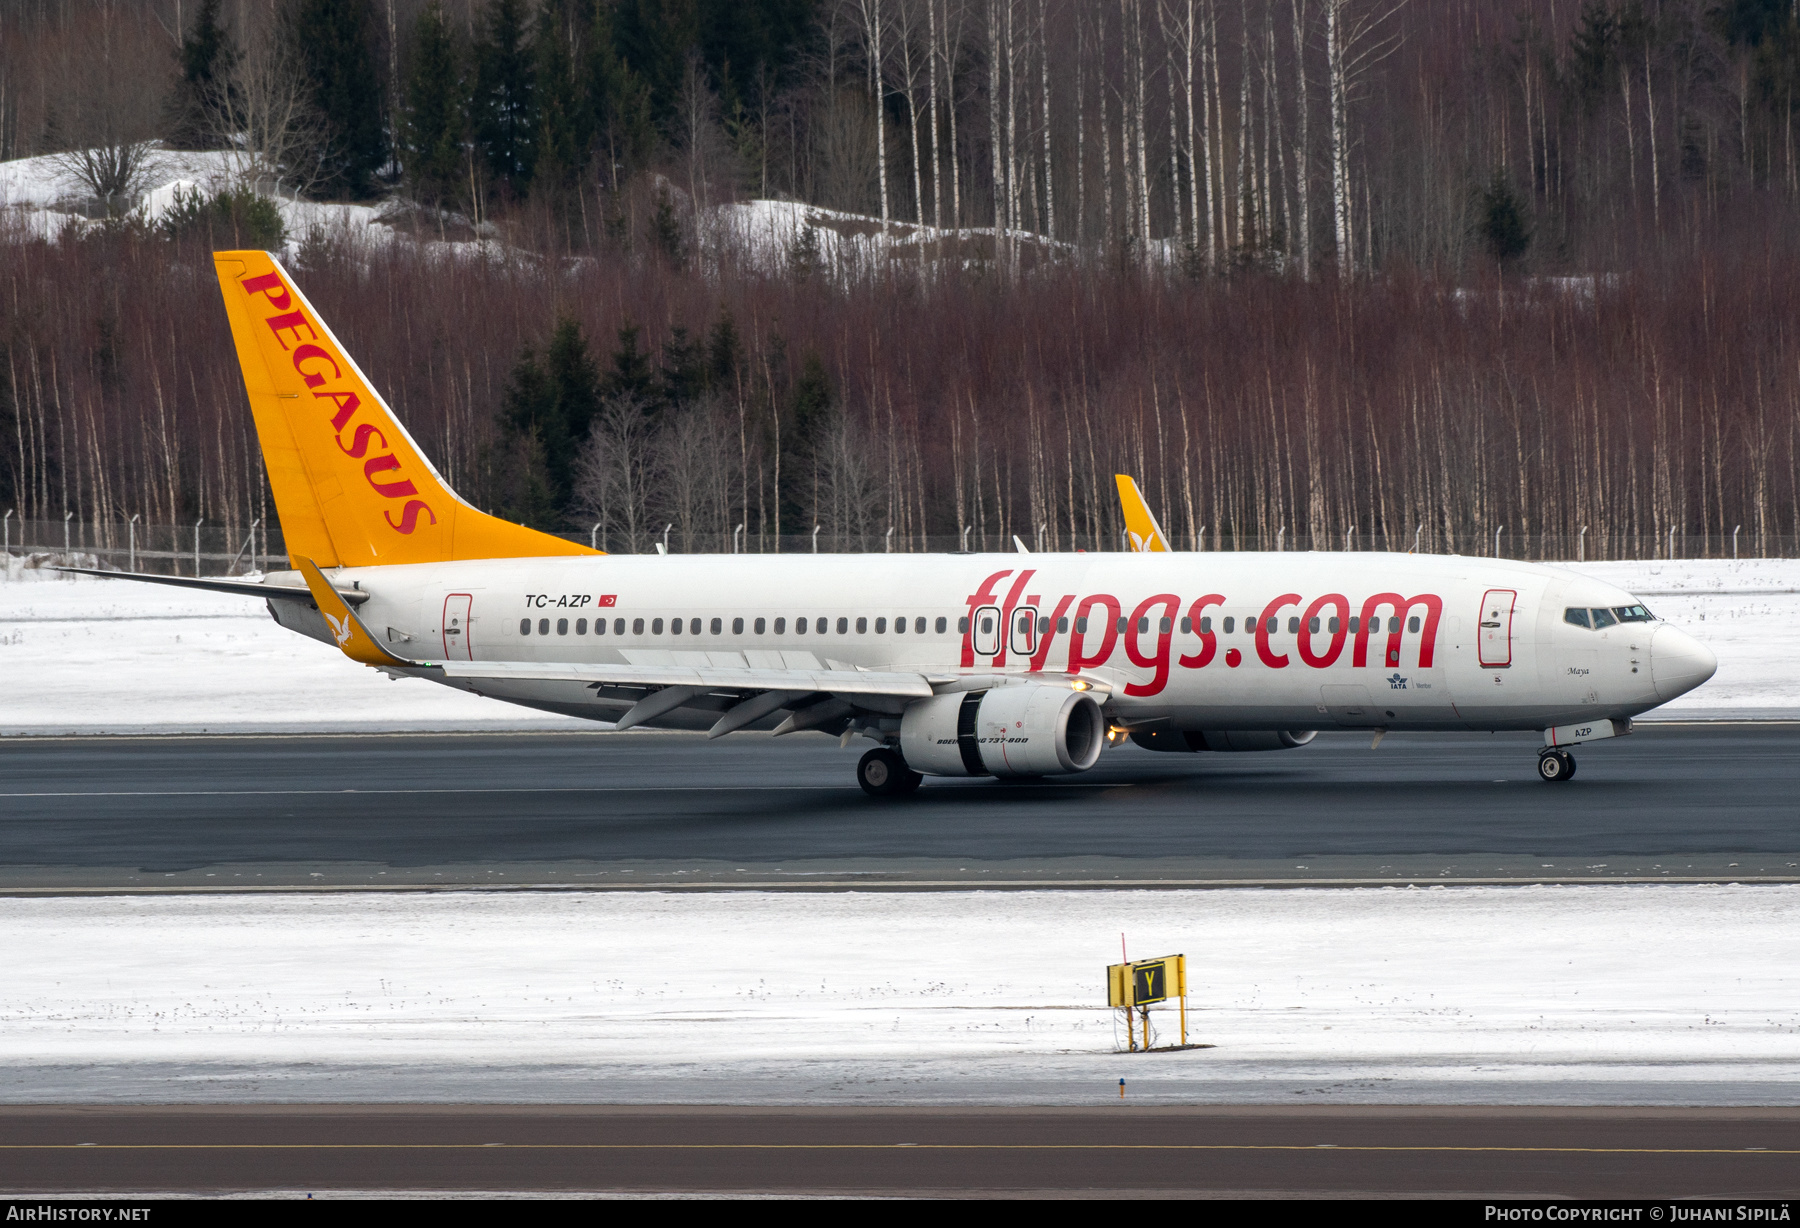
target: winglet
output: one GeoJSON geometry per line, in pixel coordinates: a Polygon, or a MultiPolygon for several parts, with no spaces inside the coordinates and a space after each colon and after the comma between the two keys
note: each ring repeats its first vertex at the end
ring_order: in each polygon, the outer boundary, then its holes
{"type": "Polygon", "coordinates": [[[1129,538],[1135,552],[1167,552],[1169,548],[1167,540],[1133,478],[1119,473],[1115,477],[1129,538]]]}
{"type": "Polygon", "coordinates": [[[417,667],[419,663],[393,654],[378,643],[345,601],[332,587],[310,558],[300,557],[295,560],[321,613],[331,628],[338,646],[351,659],[372,666],[417,667]]]}

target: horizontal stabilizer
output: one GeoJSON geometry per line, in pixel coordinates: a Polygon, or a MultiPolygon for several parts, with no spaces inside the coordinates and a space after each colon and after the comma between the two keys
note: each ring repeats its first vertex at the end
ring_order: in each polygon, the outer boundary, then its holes
{"type": "MultiPolygon", "coordinates": [[[[109,579],[133,580],[185,588],[270,599],[293,600],[310,602],[314,599],[308,587],[221,578],[200,578],[82,568],[60,567],[49,569],[64,573],[83,574],[109,579]]],[[[368,600],[370,594],[357,590],[333,590],[350,606],[360,605],[368,600]]]]}

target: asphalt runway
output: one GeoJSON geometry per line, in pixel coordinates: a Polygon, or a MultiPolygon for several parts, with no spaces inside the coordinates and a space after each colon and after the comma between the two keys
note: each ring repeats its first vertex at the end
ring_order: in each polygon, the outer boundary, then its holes
{"type": "Polygon", "coordinates": [[[1551,786],[1536,779],[1533,735],[1392,735],[1373,751],[1365,734],[1323,734],[1309,747],[1276,753],[1171,755],[1121,747],[1090,774],[1030,784],[933,779],[913,799],[869,799],[854,785],[853,766],[865,743],[842,748],[820,736],[737,735],[714,743],[682,734],[384,735],[0,739],[0,890],[322,888],[540,884],[585,887],[1093,884],[1693,880],[1800,880],[1800,723],[1649,725],[1629,737],[1579,748],[1576,780],[1551,786]]]}
{"type": "Polygon", "coordinates": [[[0,1190],[8,1193],[358,1190],[853,1193],[1106,1197],[1313,1195],[1632,1199],[1702,1198],[1771,1199],[1800,1195],[1800,1110],[1339,1108],[1135,1109],[1124,1105],[1106,1110],[984,1109],[767,1109],[465,1106],[44,1107],[0,1108],[0,1190]]]}

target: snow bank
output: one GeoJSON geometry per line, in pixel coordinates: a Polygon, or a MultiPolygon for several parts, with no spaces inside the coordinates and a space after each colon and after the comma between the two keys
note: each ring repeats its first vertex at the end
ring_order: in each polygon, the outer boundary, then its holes
{"type": "MultiPolygon", "coordinates": [[[[878,218],[783,201],[757,200],[711,208],[700,225],[703,248],[726,248],[767,273],[787,272],[794,244],[810,229],[817,238],[820,272],[838,279],[864,276],[895,263],[942,261],[967,265],[991,262],[995,252],[995,228],[940,228],[898,221],[882,224],[878,218]]],[[[0,163],[0,206],[25,233],[54,240],[65,227],[97,225],[80,214],[91,193],[52,155],[0,163]]],[[[210,196],[242,178],[244,156],[230,151],[176,151],[156,149],[149,161],[144,194],[133,213],[152,225],[178,204],[178,195],[198,191],[210,196]]],[[[288,231],[287,254],[292,255],[309,233],[320,232],[360,246],[384,246],[401,240],[400,232],[384,223],[384,206],[311,202],[282,198],[277,203],[288,231]]],[[[1027,232],[1013,235],[1024,268],[1073,253],[1073,246],[1027,232]]],[[[421,246],[435,254],[456,257],[492,255],[498,247],[492,241],[423,241],[421,246]]],[[[1172,260],[1171,243],[1157,244],[1157,259],[1172,260]]]]}
{"type": "MultiPolygon", "coordinates": [[[[543,715],[414,679],[392,681],[274,623],[260,601],[123,581],[60,578],[43,570],[24,569],[14,558],[0,581],[0,734],[353,730],[358,729],[424,730],[594,728],[591,723],[543,715]]],[[[1800,715],[1800,561],[1693,561],[1672,563],[1594,563],[1582,569],[1646,596],[1651,608],[1708,643],[1721,659],[1715,680],[1651,718],[1773,718],[1800,715]]]]}
{"type": "MultiPolygon", "coordinates": [[[[816,242],[819,270],[837,280],[868,275],[893,265],[942,263],[973,267],[993,261],[997,234],[994,227],[949,228],[897,221],[881,222],[879,218],[818,207],[797,202],[760,199],[719,206],[711,211],[709,238],[770,274],[791,271],[797,246],[809,231],[816,242]]],[[[1075,246],[1033,233],[1016,231],[1010,238],[1017,247],[1022,268],[1030,269],[1050,260],[1074,256],[1075,246]]],[[[1163,240],[1156,245],[1159,260],[1169,261],[1174,245],[1163,240]]]]}
{"type": "MultiPolygon", "coordinates": [[[[1227,1100],[1321,1088],[1341,1098],[1408,1099],[1420,1079],[1451,1099],[1504,1101],[1526,1085],[1560,1084],[1569,1098],[1629,1099],[1640,1086],[1756,1085],[1760,1103],[1800,1102],[1800,887],[1649,886],[1179,892],[245,895],[0,900],[0,926],[9,937],[8,990],[0,1009],[0,1099],[24,1100],[57,1086],[107,1096],[136,1070],[160,1072],[142,1094],[181,1099],[227,1068],[264,1070],[265,1089],[377,1099],[468,1095],[471,1079],[502,1099],[1107,1099],[1127,1075],[1140,1095],[1227,1100]],[[1117,960],[1121,930],[1138,958],[1181,951],[1190,956],[1190,1039],[1216,1049],[1124,1060],[1104,998],[1104,965],[1117,960]],[[957,1080],[978,1071],[984,1091],[957,1080]]],[[[1175,1014],[1156,1016],[1162,1042],[1173,1039],[1175,1014]]]]}
{"type": "MultiPolygon", "coordinates": [[[[32,234],[54,239],[65,226],[95,225],[77,214],[90,193],[60,163],[56,155],[0,162],[0,209],[9,209],[13,219],[32,234]]],[[[149,158],[145,193],[132,213],[143,222],[154,225],[179,203],[179,195],[198,192],[209,196],[237,182],[243,170],[243,156],[227,151],[176,151],[157,149],[149,158]]],[[[321,232],[363,244],[387,245],[397,240],[395,231],[381,222],[381,208],[367,205],[322,203],[279,198],[276,203],[288,232],[286,255],[293,255],[309,233],[321,232]]]]}

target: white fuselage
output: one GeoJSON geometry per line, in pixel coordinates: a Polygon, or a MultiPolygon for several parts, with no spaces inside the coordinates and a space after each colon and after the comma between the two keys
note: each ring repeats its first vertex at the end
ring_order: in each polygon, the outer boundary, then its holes
{"type": "MultiPolygon", "coordinates": [[[[1629,718],[1697,686],[1713,673],[1711,653],[1661,621],[1627,621],[1599,629],[1566,621],[1567,609],[1635,607],[1631,594],[1567,569],[1496,559],[1375,553],[988,554],[626,556],[497,560],[340,569],[332,579],[370,594],[357,613],[378,639],[409,659],[911,671],[941,682],[961,675],[1080,674],[1111,686],[1108,715],[1129,724],[1154,718],[1187,730],[1417,729],[1544,729],[1573,721],[1629,718]]],[[[457,685],[528,706],[606,720],[634,700],[572,681],[513,681],[457,685]]],[[[270,604],[283,625],[329,640],[315,611],[279,601],[270,604]]],[[[702,728],[718,714],[702,706],[670,713],[655,724],[702,728]]]]}

